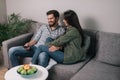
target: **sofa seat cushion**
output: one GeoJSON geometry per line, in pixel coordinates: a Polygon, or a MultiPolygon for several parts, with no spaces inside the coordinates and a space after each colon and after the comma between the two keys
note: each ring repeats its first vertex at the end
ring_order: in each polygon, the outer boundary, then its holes
{"type": "Polygon", "coordinates": [[[85,61],[74,64],[69,65],[59,64],[53,66],[49,71],[49,75],[47,80],[70,80],[71,77],[85,65],[88,61],[87,60],[85,61]]]}
{"type": "Polygon", "coordinates": [[[109,64],[116,65],[120,66],[120,34],[116,33],[103,32],[99,32],[97,35],[98,39],[97,37],[98,41],[98,47],[97,56],[97,60],[108,63],[109,64]]]}
{"type": "Polygon", "coordinates": [[[120,67],[118,67],[110,65],[97,61],[91,60],[93,61],[91,61],[84,66],[78,73],[75,73],[77,74],[73,76],[70,80],[120,80],[120,75],[119,77],[120,73],[120,67]]]}

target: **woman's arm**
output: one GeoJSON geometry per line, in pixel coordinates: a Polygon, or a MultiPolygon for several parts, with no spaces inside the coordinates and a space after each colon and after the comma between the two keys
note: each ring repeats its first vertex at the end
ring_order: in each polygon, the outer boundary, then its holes
{"type": "Polygon", "coordinates": [[[71,29],[67,30],[66,34],[65,34],[62,36],[61,36],[57,39],[53,41],[48,44],[50,46],[51,45],[58,46],[59,47],[64,45],[74,39],[78,37],[80,37],[80,35],[77,29],[75,28],[69,28],[71,29]]]}
{"type": "Polygon", "coordinates": [[[60,49],[62,47],[58,47],[53,45],[53,47],[52,45],[49,49],[50,52],[53,52],[60,49]]]}

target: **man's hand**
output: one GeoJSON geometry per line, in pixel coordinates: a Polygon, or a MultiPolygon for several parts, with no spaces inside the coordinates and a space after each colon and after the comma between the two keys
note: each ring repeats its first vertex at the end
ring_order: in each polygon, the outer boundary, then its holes
{"type": "Polygon", "coordinates": [[[49,49],[50,52],[53,52],[60,49],[60,47],[55,46],[51,46],[49,49]]]}
{"type": "Polygon", "coordinates": [[[30,50],[30,47],[28,43],[27,43],[23,46],[26,50],[30,50]]]}
{"type": "Polygon", "coordinates": [[[29,46],[29,43],[27,43],[23,46],[27,46],[25,47],[29,46]]]}

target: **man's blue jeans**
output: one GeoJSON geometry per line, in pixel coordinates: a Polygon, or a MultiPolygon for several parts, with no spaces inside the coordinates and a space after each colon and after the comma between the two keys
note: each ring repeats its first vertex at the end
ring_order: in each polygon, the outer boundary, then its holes
{"type": "Polygon", "coordinates": [[[40,45],[36,50],[36,53],[35,51],[34,55],[32,59],[32,63],[35,64],[38,58],[38,61],[39,59],[38,64],[44,67],[46,67],[48,65],[50,57],[51,58],[52,58],[59,63],[63,63],[64,55],[64,53],[63,52],[58,50],[54,52],[49,52],[49,47],[44,45],[40,45]]]}
{"type": "Polygon", "coordinates": [[[34,53],[37,48],[34,46],[32,46],[30,50],[26,50],[23,46],[16,46],[18,47],[13,47],[9,49],[9,57],[11,61],[12,67],[16,66],[20,64],[19,61],[20,63],[19,58],[20,57],[32,57],[34,53]]]}

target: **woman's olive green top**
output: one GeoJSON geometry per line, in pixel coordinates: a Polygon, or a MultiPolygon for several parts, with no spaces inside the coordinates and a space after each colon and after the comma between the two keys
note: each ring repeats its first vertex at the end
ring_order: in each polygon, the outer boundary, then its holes
{"type": "Polygon", "coordinates": [[[64,59],[63,63],[69,64],[74,63],[81,60],[85,59],[86,55],[83,50],[81,46],[81,36],[79,32],[75,27],[69,26],[66,31],[66,33],[62,36],[61,36],[52,42],[49,43],[49,45],[61,46],[64,47],[64,59]]]}

